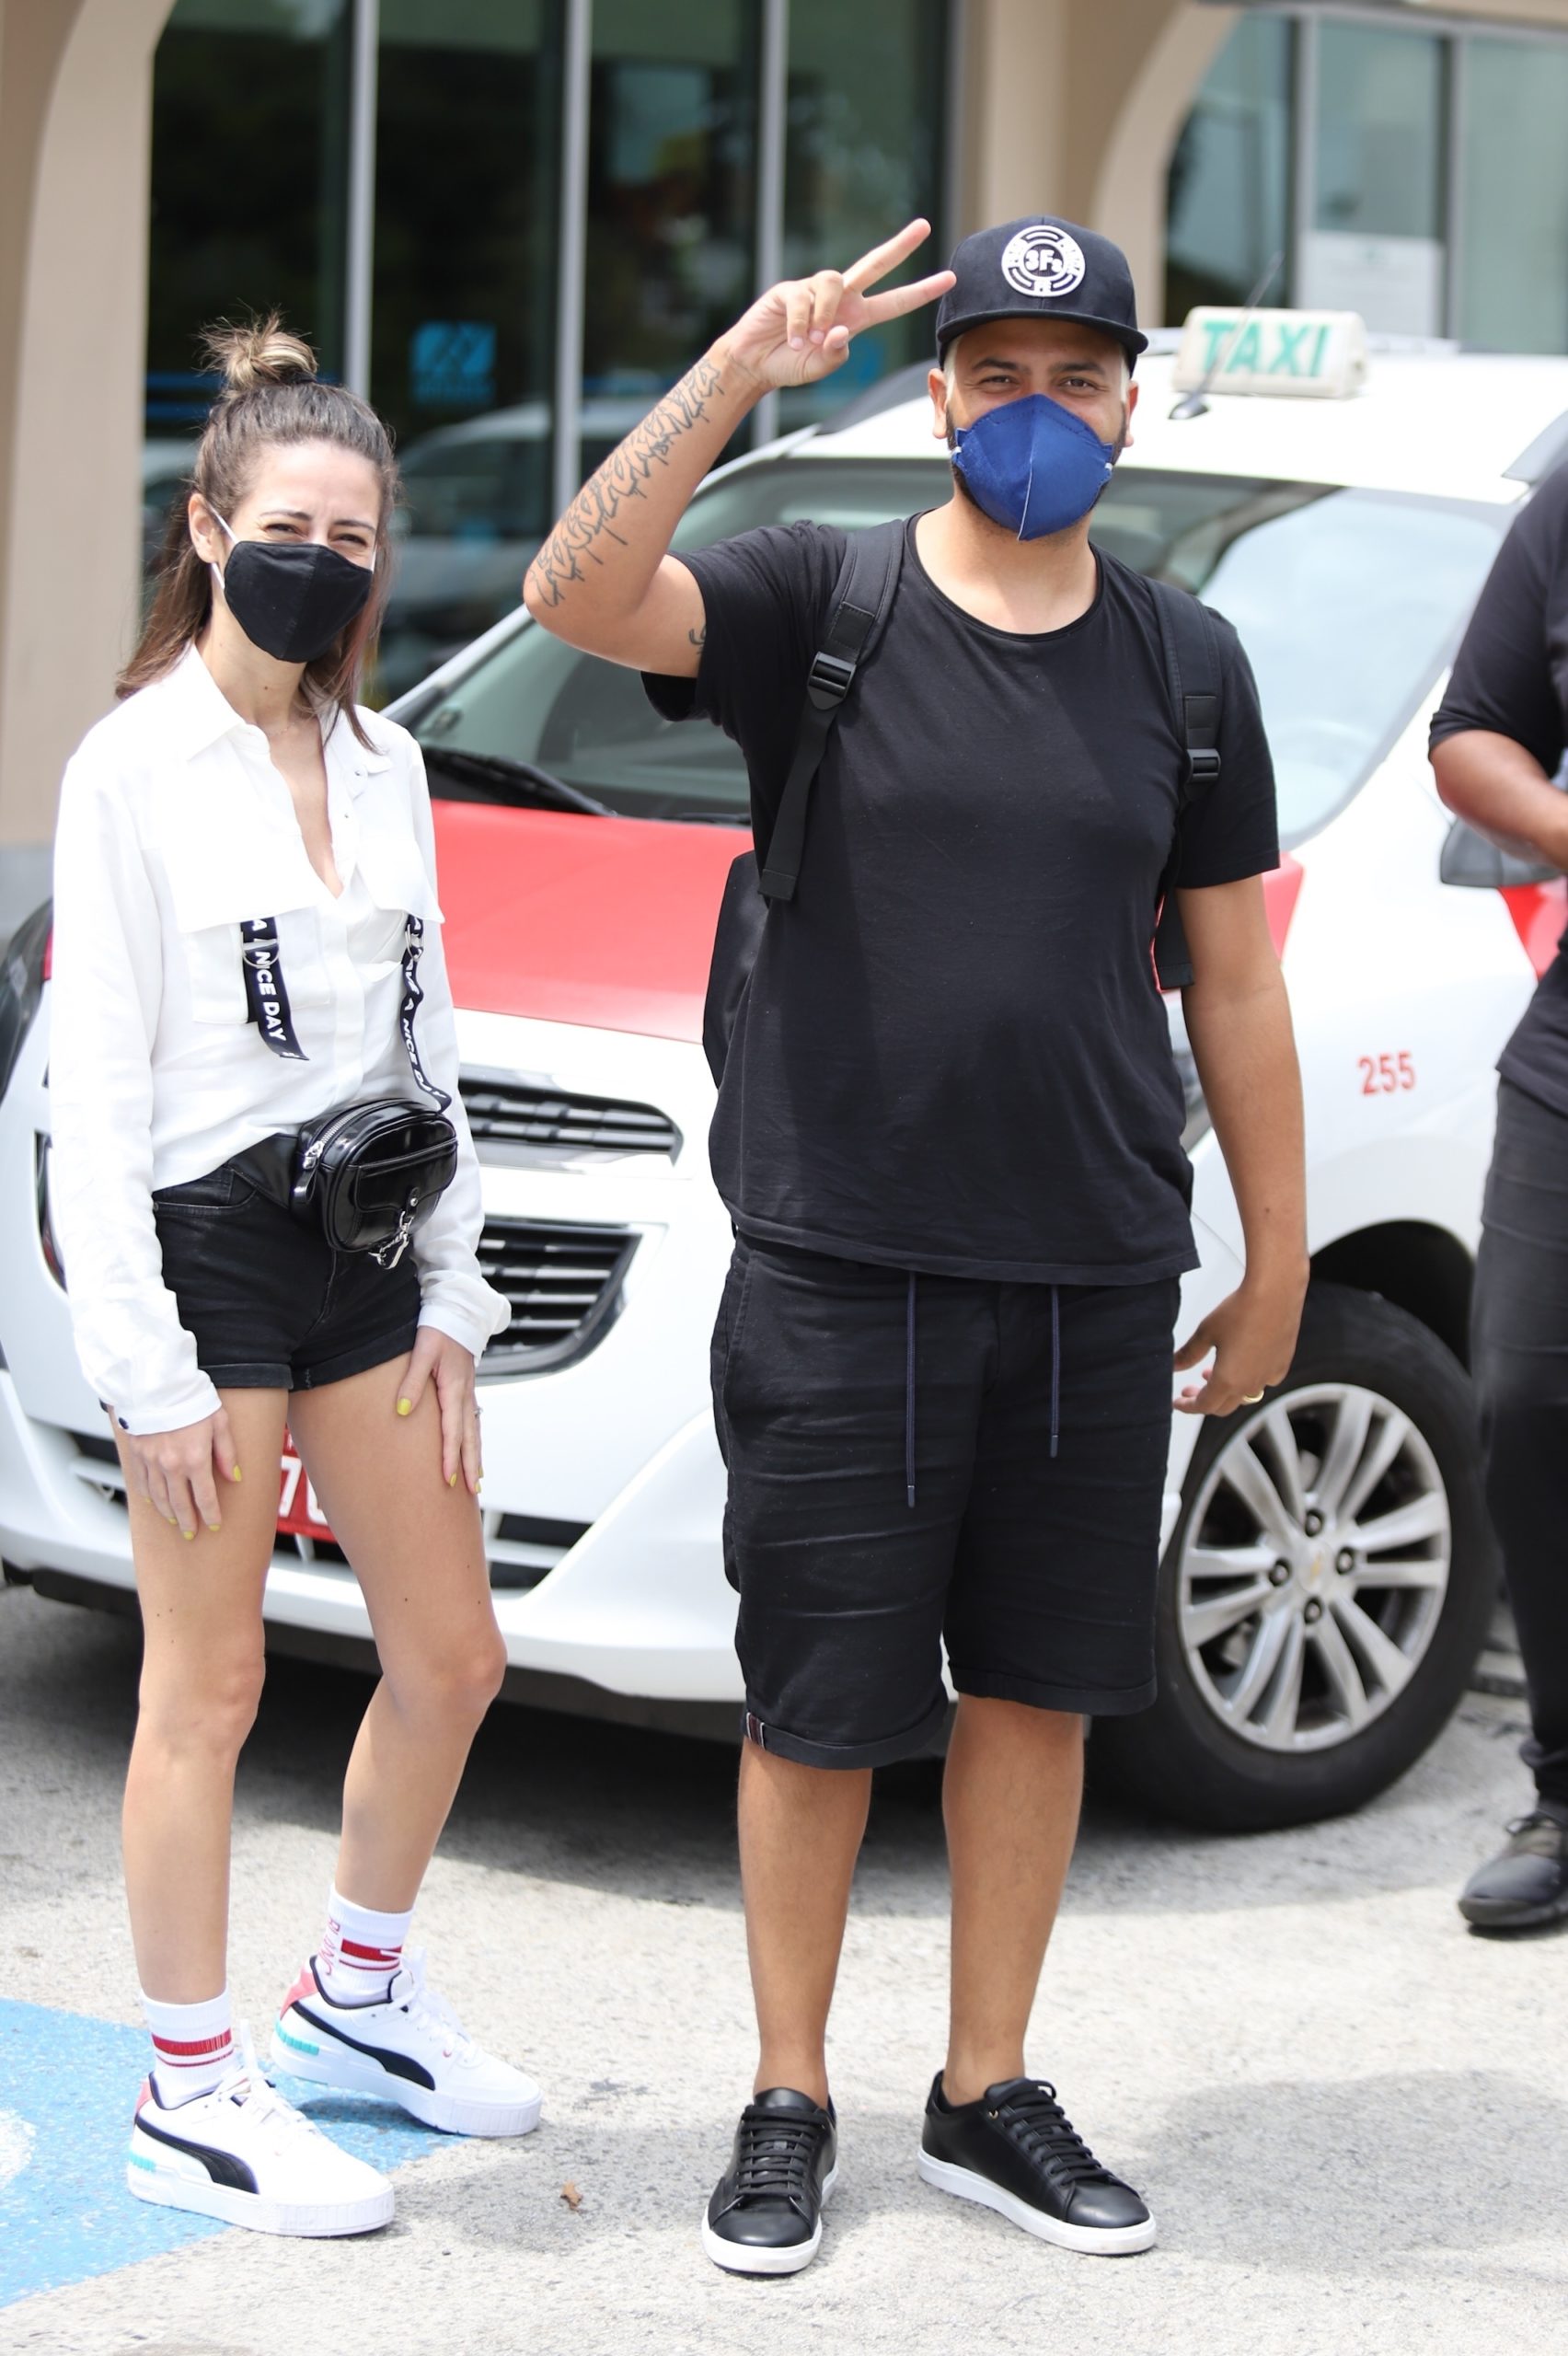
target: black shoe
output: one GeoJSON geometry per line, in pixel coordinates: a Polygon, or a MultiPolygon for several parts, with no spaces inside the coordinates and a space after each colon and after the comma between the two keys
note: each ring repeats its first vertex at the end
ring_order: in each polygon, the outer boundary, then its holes
{"type": "Polygon", "coordinates": [[[836,2118],[831,2105],[824,2110],[800,2092],[778,2087],[758,2094],[742,2113],[730,2167],[714,2190],[702,2227],[703,2249],[721,2268],[749,2274],[786,2274],[802,2269],[817,2253],[822,2238],[821,2212],[836,2177],[836,2118]]]}
{"type": "Polygon", "coordinates": [[[1050,2085],[1023,2078],[994,2085],[978,2101],[958,2107],[946,2102],[939,2072],[927,2104],[918,2168],[925,2181],[946,2192],[988,2206],[1020,2227],[1058,2246],[1081,2252],[1113,2255],[1142,2250],[1155,2241],[1156,2224],[1139,2196],[1099,2163],[1066,2118],[1050,2085]]]}
{"type": "Polygon", "coordinates": [[[1509,1844],[1471,1876],[1458,1901],[1459,1911],[1475,1927],[1486,1930],[1517,1930],[1547,1924],[1568,1916],[1568,1813],[1545,1805],[1508,1826],[1509,1844]]]}

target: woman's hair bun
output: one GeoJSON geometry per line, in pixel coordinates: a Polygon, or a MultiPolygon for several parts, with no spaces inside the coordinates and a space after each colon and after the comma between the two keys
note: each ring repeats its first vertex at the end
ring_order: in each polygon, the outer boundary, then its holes
{"type": "Polygon", "coordinates": [[[222,322],[209,329],[203,337],[202,352],[208,370],[223,375],[225,391],[230,395],[248,392],[257,387],[311,381],[317,375],[316,355],[307,342],[284,329],[277,311],[242,325],[222,322]]]}

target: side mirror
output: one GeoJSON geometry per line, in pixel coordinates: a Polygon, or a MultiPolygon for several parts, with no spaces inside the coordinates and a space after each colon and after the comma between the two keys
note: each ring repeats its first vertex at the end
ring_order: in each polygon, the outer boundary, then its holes
{"type": "Polygon", "coordinates": [[[1440,854],[1439,879],[1445,884],[1469,888],[1505,889],[1558,881],[1562,872],[1548,861],[1506,851],[1461,820],[1454,821],[1440,854]]]}

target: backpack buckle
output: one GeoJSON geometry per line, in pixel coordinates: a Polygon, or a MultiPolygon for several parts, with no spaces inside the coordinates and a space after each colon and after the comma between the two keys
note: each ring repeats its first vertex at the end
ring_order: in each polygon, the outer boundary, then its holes
{"type": "Polygon", "coordinates": [[[813,702],[821,708],[840,703],[846,697],[852,684],[858,665],[820,649],[813,657],[807,678],[807,691],[813,702]]]}
{"type": "Polygon", "coordinates": [[[1216,782],[1221,773],[1221,757],[1217,749],[1188,747],[1189,776],[1193,785],[1211,785],[1216,782]]]}

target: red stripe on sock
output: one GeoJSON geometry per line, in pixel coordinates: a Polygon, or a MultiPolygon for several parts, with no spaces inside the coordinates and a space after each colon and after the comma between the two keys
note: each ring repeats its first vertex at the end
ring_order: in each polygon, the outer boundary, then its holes
{"type": "Polygon", "coordinates": [[[160,2058],[190,2065],[227,2050],[232,2045],[232,2032],[226,2031],[202,2040],[178,2041],[167,2039],[153,2033],[152,2040],[160,2058]]]}
{"type": "Polygon", "coordinates": [[[365,1946],[349,1939],[340,1939],[339,1943],[340,1953],[343,1958],[352,1959],[362,1968],[379,1967],[395,1968],[400,1960],[402,1947],[389,1948],[365,1946]]]}

